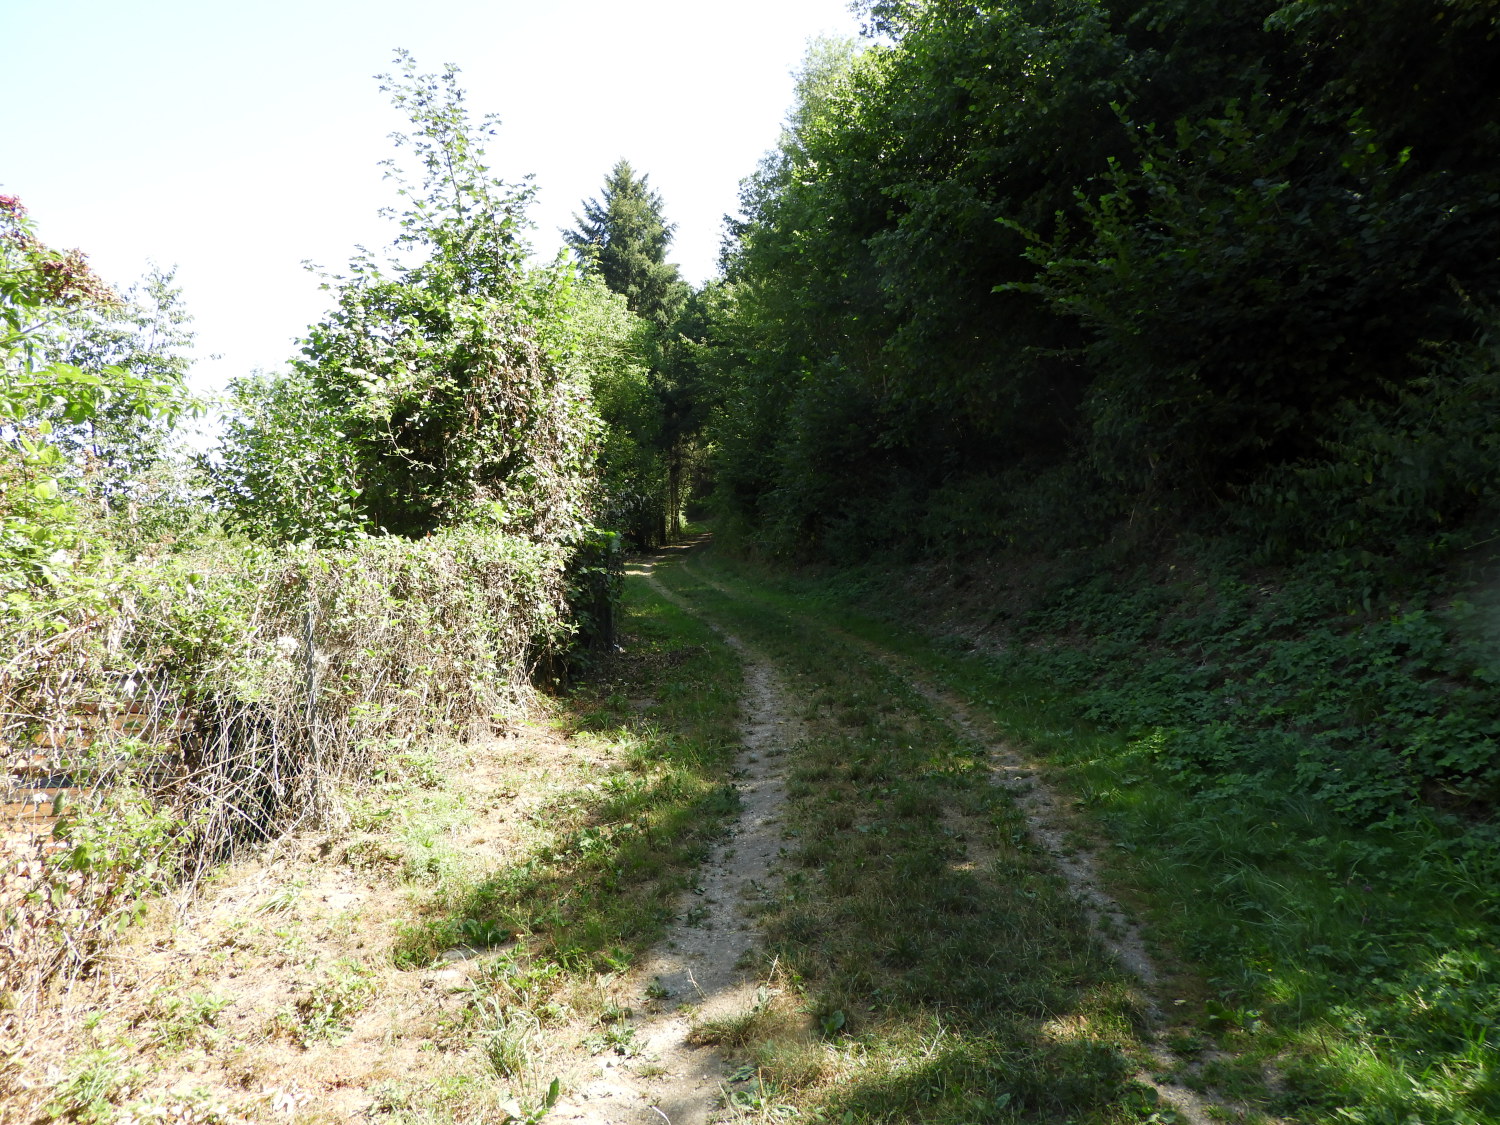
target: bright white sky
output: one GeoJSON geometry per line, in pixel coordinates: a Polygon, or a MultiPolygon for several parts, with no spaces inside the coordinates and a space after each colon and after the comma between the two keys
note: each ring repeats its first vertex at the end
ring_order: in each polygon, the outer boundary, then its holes
{"type": "Polygon", "coordinates": [[[534,173],[541,196],[532,210],[537,251],[550,258],[583,198],[598,196],[607,171],[622,156],[650,177],[678,231],[670,256],[695,283],[714,274],[724,213],[736,211],[738,183],[776,141],[807,40],[819,34],[854,35],[859,24],[844,0],[488,0],[0,0],[5,56],[0,72],[0,103],[9,107],[0,148],[0,189],[24,200],[44,242],[84,250],[103,277],[122,286],[140,277],[150,260],[176,266],[198,334],[194,385],[207,390],[256,367],[275,368],[293,354],[294,342],[325,308],[325,297],[302,260],[340,270],[356,243],[380,247],[390,236],[375,212],[393,199],[376,163],[394,153],[387,136],[402,125],[372,76],[393,70],[393,48],[407,47],[425,72],[456,62],[475,118],[495,111],[503,125],[490,150],[491,165],[507,181],[534,173]]]}

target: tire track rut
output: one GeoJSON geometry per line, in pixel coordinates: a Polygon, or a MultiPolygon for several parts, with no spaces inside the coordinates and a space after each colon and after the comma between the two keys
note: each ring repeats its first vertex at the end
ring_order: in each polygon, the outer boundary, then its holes
{"type": "Polygon", "coordinates": [[[552,1119],[599,1125],[704,1125],[716,1119],[728,1073],[721,1050],[692,1042],[696,1024],[745,1011],[755,1003],[758,980],[744,970],[759,935],[747,914],[773,892],[779,880],[776,865],[781,849],[781,816],[785,802],[784,765],[786,751],[803,733],[788,704],[788,693],[770,661],[662,584],[653,575],[655,560],[646,560],[630,570],[666,600],[703,621],[740,656],[744,669],[742,747],[735,774],[742,810],[726,838],[715,846],[700,872],[699,884],[683,903],[683,919],[652,952],[639,972],[637,986],[643,1014],[633,1017],[637,1057],[602,1059],[599,1077],[578,1084],[553,1108],[552,1119]]]}

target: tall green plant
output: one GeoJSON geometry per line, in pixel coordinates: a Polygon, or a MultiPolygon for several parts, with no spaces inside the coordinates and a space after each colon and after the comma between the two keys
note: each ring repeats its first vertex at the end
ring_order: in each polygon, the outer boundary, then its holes
{"type": "Polygon", "coordinates": [[[216,496],[232,524],[254,537],[280,542],[313,542],[323,546],[346,545],[364,535],[369,521],[359,501],[362,492],[359,451],[346,432],[348,422],[304,368],[278,374],[259,372],[231,381],[220,441],[220,459],[203,463],[212,478],[216,496]]]}
{"type": "Polygon", "coordinates": [[[714,391],[705,359],[716,300],[708,291],[692,293],[665,256],[674,228],[664,220],[662,199],[626,161],[619,162],[607,178],[601,199],[586,201],[576,230],[563,232],[585,273],[619,295],[641,326],[634,332],[643,379],[615,383],[601,399],[610,436],[604,453],[610,518],[639,544],[649,546],[679,533],[690,468],[699,460],[699,438],[714,391]]]}
{"type": "MultiPolygon", "coordinates": [[[[175,284],[175,270],[152,266],[138,283],[119,293],[119,300],[105,305],[74,309],[58,326],[57,338],[47,349],[49,359],[69,364],[89,373],[117,372],[151,380],[181,397],[192,362],[192,315],[185,309],[181,287],[175,284]]],[[[140,489],[141,478],[167,459],[176,416],[146,415],[116,396],[85,422],[70,424],[60,415],[53,418],[55,439],[74,459],[88,462],[90,491],[106,510],[117,510],[132,501],[140,489]]]]}
{"type": "Polygon", "coordinates": [[[242,406],[260,409],[305,395],[304,423],[295,432],[321,453],[296,473],[320,494],[293,499],[248,483],[278,480],[280,439],[251,424],[232,430],[220,448],[219,495],[243,523],[310,539],[342,538],[352,528],[414,536],[475,519],[538,539],[560,541],[579,534],[587,523],[587,498],[596,425],[586,386],[569,365],[548,349],[544,324],[569,312],[571,279],[563,268],[528,270],[525,211],[534,189],[498,179],[486,161],[485,142],[499,124],[493,116],[471,120],[454,65],[437,75],[420,73],[409,52],[398,52],[399,74],[382,76],[382,88],[411,122],[411,131],[395,134],[397,149],[411,155],[410,168],[394,159],[385,163],[402,203],[384,213],[399,229],[390,256],[360,250],[344,274],[325,277],[335,307],[311,330],[290,375],[242,391],[242,406]]]}
{"type": "Polygon", "coordinates": [[[586,269],[596,270],[611,290],[624,296],[632,312],[660,325],[669,322],[686,297],[687,288],[678,275],[678,269],[664,258],[676,227],[665,220],[662,196],[650,188],[648,175],[638,175],[627,160],[618,161],[607,178],[600,198],[584,202],[582,217],[575,217],[577,229],[563,232],[566,240],[586,269]]]}
{"type": "Polygon", "coordinates": [[[43,614],[64,627],[63,606],[90,597],[94,584],[85,561],[91,545],[83,539],[75,499],[98,451],[79,444],[79,434],[160,432],[193,406],[184,384],[185,367],[175,361],[134,363],[140,352],[121,348],[97,326],[114,324],[130,315],[130,307],[91,270],[81,252],[53,250],[38,239],[25,208],[15,196],[0,195],[0,596],[8,623],[25,622],[43,614]]]}

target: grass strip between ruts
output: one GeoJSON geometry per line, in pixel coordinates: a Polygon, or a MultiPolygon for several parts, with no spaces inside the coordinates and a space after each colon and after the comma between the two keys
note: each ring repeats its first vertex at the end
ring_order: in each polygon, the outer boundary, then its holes
{"type": "Polygon", "coordinates": [[[662,581],[775,661],[803,700],[809,735],[795,750],[789,781],[788,877],[783,895],[764,915],[769,957],[813,1016],[811,1040],[791,1024],[745,1046],[757,1071],[756,1108],[839,1122],[1138,1121],[1171,1119],[1152,1092],[1128,1079],[1141,1056],[1135,990],[1090,936],[1081,911],[1029,836],[1009,797],[988,783],[982,749],[956,736],[921,697],[880,663],[809,618],[756,599],[729,596],[684,567],[661,570],[662,581]]]}
{"type": "Polygon", "coordinates": [[[1228,797],[1202,793],[1157,763],[1154,731],[1114,728],[1085,716],[1085,700],[1047,675],[1047,662],[1020,649],[995,657],[918,632],[903,622],[892,589],[862,577],[769,575],[755,566],[706,553],[692,563],[758,603],[762,614],[799,618],[805,631],[831,625],[899,657],[931,681],[969,701],[1046,769],[1101,840],[1115,895],[1143,914],[1161,960],[1186,998],[1171,1045],[1181,1055],[1202,1057],[1201,1076],[1221,1092],[1290,1121],[1468,1125],[1500,1118],[1500,1073],[1493,1046],[1500,1033],[1500,907],[1458,848],[1445,847],[1442,828],[1412,819],[1390,826],[1352,827],[1317,802],[1290,792],[1241,788],[1228,797]]]}

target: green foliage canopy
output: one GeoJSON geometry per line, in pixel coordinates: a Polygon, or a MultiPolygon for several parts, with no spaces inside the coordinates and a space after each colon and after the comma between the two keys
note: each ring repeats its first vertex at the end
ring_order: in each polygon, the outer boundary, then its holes
{"type": "Polygon", "coordinates": [[[153,307],[120,296],[93,273],[80,251],[56,251],[38,240],[25,208],[15,196],[0,195],[0,590],[6,617],[23,623],[40,614],[61,623],[58,611],[68,603],[91,600],[97,592],[83,561],[91,546],[84,538],[76,501],[87,484],[120,488],[125,459],[138,465],[155,454],[172,423],[195,406],[185,387],[186,362],[175,349],[187,341],[169,275],[155,274],[146,284],[153,307]]]}
{"type": "Polygon", "coordinates": [[[1275,3],[1271,0],[1003,0],[962,6],[889,0],[866,9],[881,38],[865,47],[821,43],[810,53],[781,145],[748,182],[727,253],[743,367],[717,442],[723,499],[779,548],[824,554],[1007,537],[1020,504],[965,504],[962,496],[1023,494],[1001,481],[1050,482],[1091,502],[1090,520],[1162,510],[1204,513],[1246,492],[1278,466],[1327,456],[1352,406],[1385,401],[1430,373],[1428,342],[1474,338],[1474,309],[1492,301],[1500,281],[1494,258],[1500,179],[1493,155],[1500,123],[1500,6],[1490,0],[1275,3]]]}
{"type": "Polygon", "coordinates": [[[693,483],[687,479],[703,466],[701,435],[717,383],[704,362],[709,350],[709,312],[716,303],[709,290],[693,294],[664,257],[674,228],[664,220],[662,198],[649,188],[648,179],[621,160],[607,177],[601,200],[586,201],[576,230],[564,232],[586,274],[618,297],[637,326],[632,330],[633,376],[596,387],[609,438],[603,454],[607,518],[640,545],[652,546],[680,531],[682,510],[693,483]]]}

